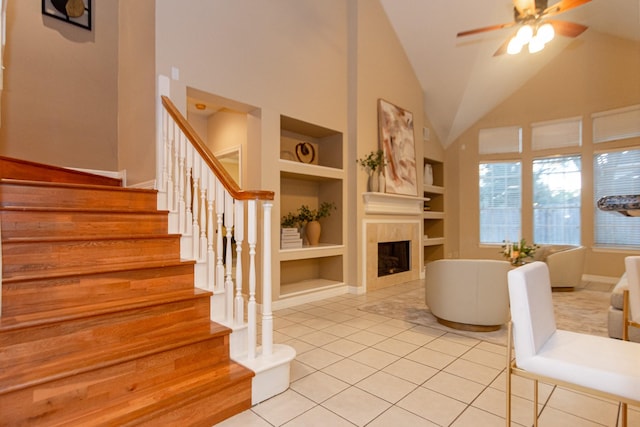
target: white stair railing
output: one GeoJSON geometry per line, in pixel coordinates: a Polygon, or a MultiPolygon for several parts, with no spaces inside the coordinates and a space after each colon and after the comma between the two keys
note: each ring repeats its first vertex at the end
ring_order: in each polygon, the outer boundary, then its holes
{"type": "Polygon", "coordinates": [[[166,95],[162,96],[161,133],[158,143],[158,175],[157,182],[159,209],[170,211],[169,232],[182,235],[181,254],[182,258],[195,260],[195,286],[214,292],[211,319],[235,329],[246,328],[246,343],[242,343],[241,355],[252,359],[258,357],[257,340],[257,316],[256,287],[257,283],[256,252],[258,245],[258,209],[262,207],[263,263],[261,282],[263,289],[261,293],[263,310],[261,356],[270,356],[273,346],[273,325],[271,309],[271,234],[271,210],[274,193],[269,191],[249,191],[241,190],[166,95]],[[248,274],[248,288],[243,290],[243,273],[248,274]],[[245,294],[247,306],[245,319],[245,294]],[[246,258],[248,265],[243,264],[246,258]]]}

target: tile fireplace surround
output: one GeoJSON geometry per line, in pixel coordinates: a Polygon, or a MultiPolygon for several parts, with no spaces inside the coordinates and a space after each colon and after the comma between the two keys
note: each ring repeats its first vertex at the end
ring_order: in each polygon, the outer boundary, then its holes
{"type": "Polygon", "coordinates": [[[363,269],[367,292],[402,283],[420,278],[420,221],[416,219],[388,219],[384,220],[363,220],[364,231],[363,254],[363,269]],[[409,271],[378,277],[378,268],[377,264],[378,254],[378,242],[392,242],[410,240],[410,267],[409,271]]]}

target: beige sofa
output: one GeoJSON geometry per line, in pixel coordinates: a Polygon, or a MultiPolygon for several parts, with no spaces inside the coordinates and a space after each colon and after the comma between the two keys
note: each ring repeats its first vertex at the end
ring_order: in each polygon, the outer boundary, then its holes
{"type": "Polygon", "coordinates": [[[584,267],[584,261],[586,248],[582,246],[558,245],[542,245],[536,252],[533,258],[536,261],[542,261],[547,264],[550,276],[550,282],[553,290],[566,291],[570,291],[581,284],[584,267]]]}
{"type": "Polygon", "coordinates": [[[506,261],[491,260],[447,259],[430,262],[426,265],[425,292],[425,301],[430,310],[440,323],[453,328],[465,330],[482,331],[496,330],[508,321],[509,313],[507,282],[507,274],[511,267],[510,263],[506,261]]]}

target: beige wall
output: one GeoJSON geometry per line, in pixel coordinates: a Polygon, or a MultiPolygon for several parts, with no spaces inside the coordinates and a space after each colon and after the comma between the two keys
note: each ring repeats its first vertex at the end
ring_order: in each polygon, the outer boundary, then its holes
{"type": "Polygon", "coordinates": [[[7,41],[4,60],[4,89],[2,93],[2,118],[0,130],[0,151],[2,155],[64,166],[113,170],[117,169],[118,17],[118,1],[94,2],[93,30],[89,31],[41,14],[41,2],[9,0],[7,10],[7,41]]]}
{"type": "MultiPolygon", "coordinates": [[[[619,276],[624,271],[623,258],[630,252],[593,250],[593,225],[592,164],[594,151],[621,145],[640,147],[640,138],[626,140],[619,143],[593,145],[591,140],[592,130],[591,113],[640,103],[640,44],[596,33],[590,30],[515,93],[471,127],[446,150],[447,220],[446,230],[447,240],[446,252],[449,257],[472,258],[498,258],[498,247],[481,247],[479,243],[478,194],[478,164],[480,160],[477,147],[479,129],[506,126],[521,126],[523,130],[523,154],[517,157],[523,160],[523,236],[530,242],[533,236],[531,212],[532,198],[531,162],[536,157],[558,154],[580,153],[582,157],[583,180],[582,213],[582,243],[589,247],[585,271],[589,275],[610,277],[619,276]],[[578,149],[566,149],[549,152],[533,153],[530,149],[531,123],[580,116],[583,121],[583,146],[578,149]]],[[[513,156],[501,156],[506,159],[513,156]]]]}
{"type": "MultiPolygon", "coordinates": [[[[361,194],[366,191],[367,174],[356,165],[355,159],[363,157],[370,152],[378,149],[378,130],[377,107],[378,99],[383,99],[409,111],[413,114],[415,146],[416,151],[418,188],[422,188],[422,158],[424,150],[422,139],[422,128],[424,124],[423,96],[421,87],[404,51],[380,4],[369,0],[357,0],[355,10],[356,14],[354,39],[354,63],[351,70],[352,99],[351,103],[353,122],[351,139],[357,142],[350,147],[351,182],[355,183],[350,194],[349,206],[350,212],[356,212],[357,222],[350,230],[350,249],[358,260],[349,271],[349,283],[356,283],[361,286],[364,279],[360,268],[362,253],[360,245],[362,238],[362,221],[365,217],[361,194]]],[[[376,215],[375,219],[383,219],[388,217],[376,215]]]]}
{"type": "Polygon", "coordinates": [[[155,177],[155,151],[152,147],[156,132],[155,93],[155,0],[136,0],[134,1],[119,1],[119,14],[118,63],[118,110],[117,137],[118,169],[127,169],[127,181],[129,185],[147,181],[155,177]]]}

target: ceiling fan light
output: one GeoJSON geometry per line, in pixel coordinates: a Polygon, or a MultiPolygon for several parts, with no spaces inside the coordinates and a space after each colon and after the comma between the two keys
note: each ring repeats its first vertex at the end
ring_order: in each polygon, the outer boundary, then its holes
{"type": "Polygon", "coordinates": [[[554,38],[555,34],[555,32],[553,27],[550,23],[546,23],[541,26],[540,27],[537,32],[536,37],[540,38],[544,45],[545,44],[549,42],[554,38]]]}
{"type": "Polygon", "coordinates": [[[530,25],[524,25],[517,31],[516,36],[516,37],[521,45],[525,45],[525,44],[529,43],[533,36],[533,30],[530,25]]]}
{"type": "Polygon", "coordinates": [[[510,41],[507,46],[507,53],[511,55],[514,55],[520,53],[523,47],[523,46],[516,37],[513,37],[510,41]]]}
{"type": "Polygon", "coordinates": [[[540,51],[544,48],[544,43],[540,38],[536,36],[537,37],[533,37],[529,43],[529,53],[536,53],[540,51]]]}

